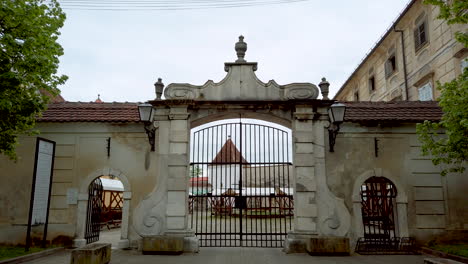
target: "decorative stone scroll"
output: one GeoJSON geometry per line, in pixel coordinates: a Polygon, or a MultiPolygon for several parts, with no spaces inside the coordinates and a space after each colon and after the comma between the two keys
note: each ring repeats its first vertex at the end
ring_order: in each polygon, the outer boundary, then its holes
{"type": "Polygon", "coordinates": [[[168,85],[164,92],[165,99],[201,100],[210,101],[265,101],[263,100],[279,101],[299,99],[317,99],[319,92],[317,86],[311,83],[295,83],[284,85],[277,84],[274,80],[270,80],[268,83],[264,83],[258,79],[255,73],[257,66],[257,62],[246,62],[244,58],[247,45],[241,36],[235,47],[239,59],[232,63],[225,63],[225,69],[228,73],[224,79],[218,83],[209,80],[203,85],[199,86],[181,83],[175,83],[168,85]]]}

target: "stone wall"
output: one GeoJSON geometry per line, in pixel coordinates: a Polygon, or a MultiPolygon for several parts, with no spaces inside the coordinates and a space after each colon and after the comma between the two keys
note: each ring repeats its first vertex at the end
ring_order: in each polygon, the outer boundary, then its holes
{"type": "Polygon", "coordinates": [[[341,127],[340,133],[336,139],[335,152],[326,154],[328,185],[334,194],[344,199],[347,208],[351,213],[352,227],[348,235],[354,240],[362,235],[362,222],[361,217],[359,187],[368,178],[374,176],[383,176],[388,178],[396,185],[398,194],[396,201],[397,205],[397,235],[402,236],[408,235],[416,238],[419,242],[424,243],[440,235],[450,235],[452,230],[466,230],[468,222],[466,201],[464,197],[464,189],[468,188],[468,174],[451,174],[444,177],[440,176],[440,168],[434,166],[427,156],[421,156],[420,144],[415,133],[415,124],[383,127],[368,127],[346,123],[341,127]],[[375,142],[377,142],[377,156],[375,149],[375,142]]]}
{"type": "MultiPolygon", "coordinates": [[[[468,30],[468,25],[448,25],[443,20],[437,19],[439,12],[438,8],[430,5],[424,5],[422,0],[417,0],[394,27],[398,30],[403,30],[403,34],[408,83],[408,100],[419,100],[417,89],[429,82],[432,84],[433,99],[439,98],[440,93],[436,88],[436,81],[444,83],[452,80],[461,73],[461,63],[468,55],[462,44],[455,41],[454,32],[468,30]],[[416,51],[414,37],[415,22],[420,15],[426,16],[428,36],[428,42],[416,51]]],[[[355,101],[355,92],[359,94],[359,101],[381,101],[406,100],[401,37],[400,32],[391,31],[368,57],[349,78],[350,78],[335,96],[336,100],[355,101]],[[385,64],[393,50],[396,57],[396,69],[393,74],[386,76],[385,71],[385,64]],[[374,76],[376,89],[372,92],[369,88],[368,81],[371,76],[374,76]]]]}
{"type": "MultiPolygon", "coordinates": [[[[114,174],[127,184],[124,197],[130,208],[135,207],[142,198],[151,191],[156,182],[155,166],[146,135],[141,124],[68,123],[39,123],[37,127],[40,132],[39,136],[56,142],[56,153],[54,165],[49,217],[48,239],[52,240],[58,236],[73,238],[83,236],[83,223],[79,223],[79,210],[86,210],[87,188],[90,182],[96,177],[108,174],[114,174]],[[107,156],[107,138],[111,138],[110,151],[110,157],[107,156]],[[128,186],[139,191],[131,194],[128,186]],[[79,208],[80,202],[84,208],[79,208]]],[[[34,158],[36,137],[21,136],[17,152],[19,158],[17,162],[10,161],[4,156],[0,157],[1,179],[6,183],[0,186],[0,243],[24,243],[25,239],[34,166],[34,158]]],[[[34,227],[34,236],[40,237],[43,227],[34,227]]],[[[123,231],[123,238],[135,232],[131,229],[123,231]]],[[[124,215],[129,227],[131,219],[128,210],[124,215]]]]}

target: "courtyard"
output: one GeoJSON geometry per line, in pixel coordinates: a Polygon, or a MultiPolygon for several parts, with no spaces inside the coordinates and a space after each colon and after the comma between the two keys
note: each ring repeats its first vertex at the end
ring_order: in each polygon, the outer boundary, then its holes
{"type": "MultiPolygon", "coordinates": [[[[174,263],[201,264],[220,264],[236,264],[240,263],[245,264],[256,264],[265,263],[274,264],[295,263],[299,264],[302,263],[315,264],[313,263],[328,264],[392,264],[396,263],[401,264],[422,264],[427,256],[419,255],[392,255],[366,256],[356,255],[345,257],[322,257],[310,256],[304,253],[296,254],[285,254],[281,249],[273,248],[201,248],[200,253],[185,253],[179,256],[157,255],[142,255],[140,252],[132,250],[112,250],[111,264],[132,264],[161,263],[170,264],[174,263]]],[[[69,263],[70,260],[71,250],[66,250],[56,254],[24,263],[45,264],[56,264],[69,263]]]]}

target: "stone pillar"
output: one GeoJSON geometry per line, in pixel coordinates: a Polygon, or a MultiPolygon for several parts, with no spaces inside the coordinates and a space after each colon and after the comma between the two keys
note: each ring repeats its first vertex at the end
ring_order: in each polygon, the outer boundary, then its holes
{"type": "Polygon", "coordinates": [[[130,247],[130,243],[128,237],[129,216],[129,211],[131,195],[131,192],[126,191],[124,192],[123,193],[123,205],[121,231],[121,238],[118,243],[118,248],[126,248],[130,247]]]}
{"type": "Polygon", "coordinates": [[[187,106],[172,106],[169,113],[170,126],[169,133],[169,142],[168,165],[166,221],[166,229],[163,234],[168,237],[172,238],[177,237],[184,237],[184,251],[198,252],[198,241],[193,231],[188,228],[188,182],[189,166],[188,168],[190,145],[189,147],[190,126],[188,118],[187,106]]]}
{"type": "Polygon", "coordinates": [[[317,185],[315,175],[314,135],[313,130],[313,110],[311,106],[296,106],[296,110],[294,114],[293,126],[294,174],[295,175],[294,198],[295,203],[294,210],[294,230],[288,233],[285,243],[285,251],[289,253],[300,252],[305,252],[307,238],[317,235],[317,215],[316,192],[317,185]]]}
{"type": "Polygon", "coordinates": [[[77,216],[76,237],[73,241],[73,247],[81,247],[86,245],[85,234],[85,229],[87,212],[88,194],[80,194],[82,193],[78,194],[78,205],[77,216]]]}

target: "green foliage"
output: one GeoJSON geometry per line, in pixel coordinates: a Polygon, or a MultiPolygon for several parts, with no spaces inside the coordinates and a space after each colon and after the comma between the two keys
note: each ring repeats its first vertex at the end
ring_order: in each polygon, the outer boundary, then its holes
{"type": "Polygon", "coordinates": [[[46,249],[45,248],[33,247],[31,247],[29,252],[26,252],[24,246],[0,246],[0,261],[25,255],[38,252],[39,252],[46,249]]]}
{"type": "MultiPolygon", "coordinates": [[[[468,24],[468,1],[464,0],[452,0],[448,1],[444,0],[425,0],[424,3],[434,5],[439,7],[440,12],[438,18],[446,20],[447,24],[451,25],[452,24],[468,24]]],[[[468,32],[456,32],[455,36],[458,41],[462,43],[466,46],[468,45],[468,32]]]]}
{"type": "Polygon", "coordinates": [[[434,245],[429,247],[433,249],[435,250],[454,255],[456,255],[464,257],[468,257],[468,244],[465,244],[461,243],[459,244],[454,244],[446,245],[448,244],[434,245]]]}
{"type": "Polygon", "coordinates": [[[56,75],[59,64],[59,56],[63,55],[63,49],[57,42],[59,30],[63,25],[65,19],[65,15],[56,0],[7,0],[0,2],[0,152],[6,155],[12,159],[16,159],[15,149],[19,133],[31,134],[35,124],[35,120],[46,107],[50,97],[59,94],[57,86],[64,83],[68,77],[56,75]]]}
{"type": "Polygon", "coordinates": [[[190,168],[190,177],[198,177],[202,176],[203,172],[203,169],[196,165],[191,167],[190,168]]]}
{"type": "MultiPolygon", "coordinates": [[[[464,69],[466,70],[457,78],[442,85],[438,81],[437,88],[442,92],[438,102],[444,113],[441,122],[434,122],[426,121],[422,124],[417,124],[417,131],[420,141],[423,143],[422,148],[423,155],[432,155],[432,161],[434,165],[447,164],[440,174],[445,175],[450,172],[464,172],[468,155],[468,69],[464,69]]],[[[464,0],[456,0],[448,1],[448,4],[440,0],[427,0],[424,2],[439,6],[440,12],[439,18],[446,20],[448,24],[466,24],[468,21],[468,2],[464,0]]],[[[456,38],[468,48],[468,38],[466,33],[457,32],[456,38]]]]}

